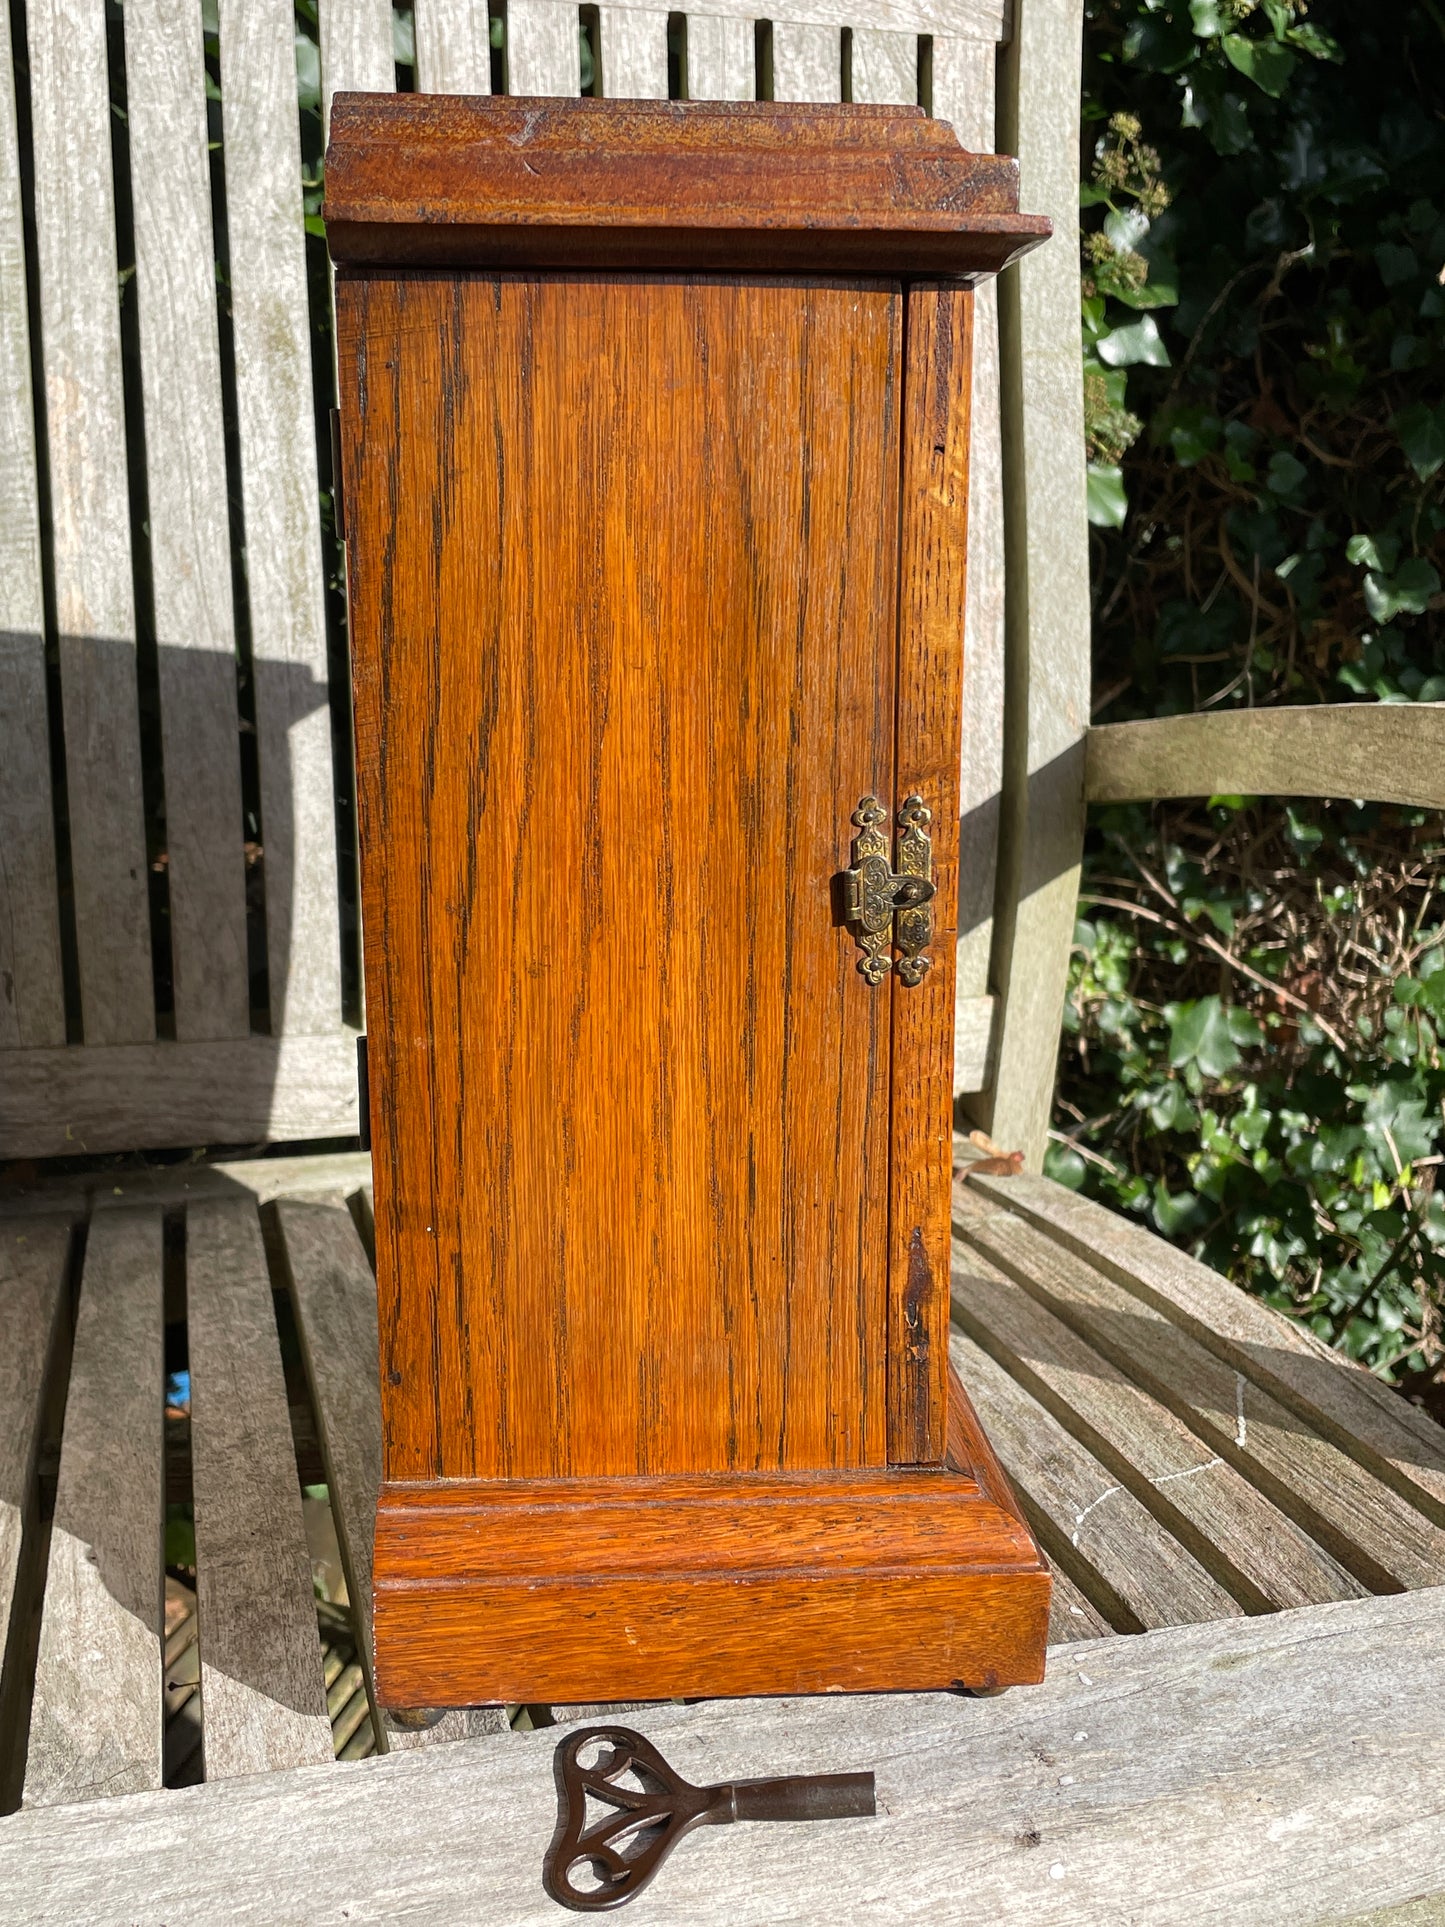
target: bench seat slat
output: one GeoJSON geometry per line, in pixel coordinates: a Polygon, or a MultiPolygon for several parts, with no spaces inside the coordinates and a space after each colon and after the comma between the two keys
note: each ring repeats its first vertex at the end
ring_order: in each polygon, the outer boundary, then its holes
{"type": "Polygon", "coordinates": [[[1362,1595],[1367,1590],[1225,1460],[1200,1441],[1176,1414],[1160,1404],[1013,1281],[967,1249],[954,1266],[953,1315],[966,1331],[1124,1483],[1249,1611],[1264,1611],[1362,1595]]]}
{"type": "MultiPolygon", "coordinates": [[[[35,1525],[35,1481],[46,1384],[63,1302],[72,1240],[71,1223],[57,1216],[9,1220],[0,1226],[0,1303],[3,1307],[4,1344],[0,1346],[0,1657],[7,1653],[13,1612],[26,1606],[17,1596],[24,1537],[35,1525]]],[[[7,1675],[0,1683],[0,1713],[9,1713],[21,1684],[7,1675]]]]}
{"type": "Polygon", "coordinates": [[[1052,1589],[1049,1624],[1049,1644],[1053,1645],[1087,1639],[1113,1636],[1115,1629],[1066,1573],[1054,1566],[1052,1573],[1052,1589]]]}
{"type": "Polygon", "coordinates": [[[1373,1591],[1445,1584],[1445,1531],[1253,1382],[1141,1299],[1009,1211],[995,1209],[982,1216],[954,1220],[966,1233],[968,1244],[1017,1281],[1161,1403],[1173,1410],[1212,1450],[1231,1463],[1373,1591]]]}
{"type": "MultiPolygon", "coordinates": [[[[1044,1684],[982,1701],[947,1695],[761,1700],[659,1708],[638,1723],[693,1782],[766,1773],[876,1771],[878,1818],[816,1827],[704,1828],[680,1846],[660,1872],[640,1918],[732,1927],[804,1927],[852,1917],[878,1927],[945,1921],[952,1927],[1126,1919],[1137,1927],[1345,1919],[1445,1887],[1445,1832],[1429,1790],[1445,1776],[1445,1592],[1358,1601],[1053,1649],[1044,1684]]],[[[148,1921],[226,1920],[233,1927],[352,1918],[465,1921],[476,1927],[550,1927],[562,1917],[540,1886],[540,1858],[556,1821],[553,1730],[492,1746],[441,1747],[420,1758],[366,1760],[343,1772],[314,1770],[60,1812],[20,1815],[0,1829],[0,1888],[31,1924],[134,1921],[142,1894],[148,1921]]]]}
{"type": "Polygon", "coordinates": [[[152,1206],[99,1209],[89,1226],[67,1399],[31,1718],[23,1802],[32,1807],[160,1788],[162,1763],[163,1495],[163,1352],[162,1213],[152,1206]]]}
{"type": "Polygon", "coordinates": [[[1313,1335],[1171,1244],[1095,1202],[1044,1178],[972,1180],[981,1195],[1017,1214],[1175,1322],[1383,1480],[1439,1524],[1445,1526],[1445,1430],[1372,1374],[1345,1361],[1313,1335]]]}
{"type": "Polygon", "coordinates": [[[313,1587],[269,1275],[256,1207],[247,1199],[198,1202],[187,1213],[187,1301],[192,1401],[192,1452],[204,1760],[207,1779],[333,1759],[322,1672],[313,1587]]]}
{"type": "MultiPolygon", "coordinates": [[[[381,1480],[381,1433],[376,1296],[373,1274],[351,1215],[342,1201],[279,1201],[277,1221],[301,1344],[314,1396],[332,1506],[343,1557],[362,1663],[369,1684],[372,1674],[371,1617],[375,1508],[381,1480]]],[[[435,1726],[415,1729],[381,1718],[381,1750],[395,1750],[507,1729],[506,1715],[498,1708],[448,1712],[435,1726]]]]}
{"type": "Polygon", "coordinates": [[[1054,1567],[1063,1569],[1118,1630],[1137,1631],[1239,1615],[1240,1606],[1108,1470],[957,1327],[949,1344],[953,1363],[1054,1567]]]}

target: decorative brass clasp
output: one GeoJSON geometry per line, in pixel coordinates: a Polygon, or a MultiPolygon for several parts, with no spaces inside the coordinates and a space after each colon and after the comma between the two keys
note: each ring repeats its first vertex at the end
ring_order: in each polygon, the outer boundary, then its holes
{"type": "Polygon", "coordinates": [[[855,927],[862,952],[857,967],[868,983],[877,986],[893,965],[888,952],[895,944],[899,951],[898,975],[907,987],[917,986],[931,964],[924,952],[932,939],[933,921],[929,905],[934,895],[931,843],[927,828],[932,816],[918,795],[911,795],[898,812],[897,872],[890,865],[888,839],[881,826],[888,821],[888,812],[874,795],[863,798],[851,819],[859,831],[853,843],[853,866],[844,873],[844,915],[855,927]]]}

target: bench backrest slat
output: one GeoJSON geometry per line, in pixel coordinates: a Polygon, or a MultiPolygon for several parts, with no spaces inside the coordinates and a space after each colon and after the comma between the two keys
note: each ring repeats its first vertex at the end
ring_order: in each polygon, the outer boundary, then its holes
{"type": "Polygon", "coordinates": [[[163,747],[175,1033],[180,1040],[246,1037],[250,1027],[241,780],[238,754],[235,634],[202,38],[189,0],[132,0],[126,10],[126,74],[152,586],[163,747]]]}
{"type": "Polygon", "coordinates": [[[508,92],[517,96],[577,96],[581,86],[581,71],[578,8],[564,0],[509,0],[506,17],[508,92]]]}
{"type": "MultiPolygon", "coordinates": [[[[987,282],[977,291],[975,302],[973,403],[971,419],[968,573],[965,636],[964,719],[960,793],[959,942],[957,958],[958,1038],[961,1045],[969,1028],[963,1007],[989,994],[998,847],[999,806],[1003,783],[1003,726],[1005,589],[997,283],[987,282]]],[[[932,53],[933,111],[952,124],[965,147],[987,153],[995,149],[995,48],[987,42],[954,36],[935,36],[932,53]]],[[[958,1089],[975,1090],[988,1080],[987,1049],[982,1067],[970,1061],[955,1081],[958,1089]]]]}
{"type": "Polygon", "coordinates": [[[38,489],[16,105],[9,9],[0,14],[0,819],[5,843],[0,907],[0,1050],[64,1044],[65,1028],[48,731],[38,489]]]}
{"type": "Polygon", "coordinates": [[[242,493],[259,758],[272,1032],[325,1033],[337,1030],[341,1013],[335,804],[313,388],[292,11],[288,0],[220,0],[227,211],[242,493]]]}
{"type": "Polygon", "coordinates": [[[756,36],[753,22],[749,19],[714,15],[689,15],[687,25],[687,71],[689,96],[699,100],[745,100],[755,98],[756,72],[756,36]]]}
{"type": "MultiPolygon", "coordinates": [[[[0,1155],[348,1132],[354,1119],[353,1038],[343,1018],[337,797],[328,644],[314,349],[291,14],[284,0],[219,0],[225,222],[214,237],[201,24],[182,0],[133,0],[123,23],[135,253],[135,336],[124,335],[117,298],[106,30],[92,9],[72,20],[68,0],[34,0],[29,15],[42,409],[37,442],[15,99],[0,88],[0,605],[0,1050],[17,1053],[0,1085],[0,1155]],[[153,806],[163,797],[169,919],[156,935],[170,949],[175,1033],[157,1041],[137,667],[153,616],[162,768],[146,777],[153,806]],[[237,725],[237,656],[249,640],[259,772],[259,822],[248,821],[237,725]],[[270,1034],[252,1030],[259,927],[247,928],[248,860],[261,856],[270,1034]],[[58,695],[64,731],[69,841],[56,852],[48,708],[58,695]],[[234,359],[235,444],[229,456],[221,415],[227,377],[212,274],[218,241],[234,359]],[[58,656],[47,677],[42,544],[49,493],[58,656]],[[78,1000],[67,1045],[65,930],[73,920],[78,1000]],[[126,384],[136,374],[132,434],[127,474],[126,384]]],[[[759,36],[754,0],[710,0],[709,12],[684,16],[684,90],[693,99],[752,99],[769,46],[776,99],[911,102],[931,72],[932,108],[975,150],[993,147],[997,38],[1007,30],[1006,0],[880,0],[861,17],[852,0],[796,0],[759,36]]],[[[1007,946],[994,939],[1004,735],[1004,560],[997,302],[990,287],[977,300],[965,703],[958,1088],[978,1092],[989,1083],[995,1051],[995,981],[1007,946]]],[[[504,72],[514,94],[573,95],[581,88],[580,13],[574,0],[508,0],[504,72]]],[[[416,0],[416,84],[425,91],[489,92],[494,65],[487,0],[416,0]]],[[[322,111],[336,91],[396,85],[392,10],[385,0],[320,0],[322,111]]],[[[614,99],[668,94],[669,13],[607,5],[596,14],[597,91],[614,99]]],[[[1078,0],[1027,0],[1018,10],[1045,65],[1078,0]]],[[[1057,300],[1036,338],[1066,326],[1057,300]]],[[[1035,108],[1029,139],[1060,102],[1035,108]]]]}
{"type": "Polygon", "coordinates": [[[601,45],[601,91],[605,98],[664,99],[668,98],[668,13],[602,5],[599,9],[599,29],[601,45]]]}
{"type": "Polygon", "coordinates": [[[136,643],[105,20],[102,9],[37,0],[28,10],[36,225],[54,590],[66,747],[70,858],[79,946],[79,986],[86,1040],[97,1045],[145,1042],[156,1034],[136,668],[136,643]]]}
{"type": "Polygon", "coordinates": [[[419,91],[483,95],[491,93],[490,15],[487,0],[416,0],[414,17],[417,84],[419,91]]]}
{"type": "Polygon", "coordinates": [[[853,30],[851,41],[851,91],[854,102],[880,104],[916,104],[918,97],[918,34],[859,27],[853,30]]]}

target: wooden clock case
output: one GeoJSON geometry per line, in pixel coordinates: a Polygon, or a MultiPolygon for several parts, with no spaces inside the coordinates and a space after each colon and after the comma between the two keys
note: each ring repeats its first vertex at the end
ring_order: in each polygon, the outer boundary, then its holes
{"type": "Polygon", "coordinates": [[[953,973],[973,283],[1046,236],[1047,222],[1018,214],[1015,163],[965,154],[948,127],[910,109],[352,96],[333,104],[325,212],[336,274],[341,450],[351,612],[384,1438],[375,1556],[375,1677],[393,1707],[999,1685],[1041,1678],[1050,1580],[1032,1535],[948,1363],[953,973]],[[931,872],[931,903],[905,874],[931,872]]]}

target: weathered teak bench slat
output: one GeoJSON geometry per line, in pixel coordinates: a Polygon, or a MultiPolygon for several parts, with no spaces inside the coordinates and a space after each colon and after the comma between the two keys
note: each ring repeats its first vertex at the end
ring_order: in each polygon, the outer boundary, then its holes
{"type": "MultiPolygon", "coordinates": [[[[822,1828],[707,1828],[680,1846],[648,1897],[646,1919],[738,1927],[815,1927],[819,1921],[949,1922],[951,1927],[1125,1919],[1144,1927],[1207,1919],[1224,1927],[1355,1919],[1445,1886],[1438,1789],[1445,1766],[1445,1592],[1355,1601],[1051,1649],[1047,1682],[988,1701],[940,1696],[760,1701],[652,1709],[646,1730],[695,1782],[766,1771],[876,1770],[879,1816],[822,1828]]],[[[29,1924],[129,1923],[138,1917],[276,1927],[333,1919],[554,1923],[561,1915],[540,1889],[540,1854],[554,1826],[553,1732],[437,1748],[410,1760],[380,1759],[16,1816],[0,1828],[0,1918],[29,1924]]],[[[1409,1908],[1399,1923],[1440,1918],[1409,1908]]]]}
{"type": "Polygon", "coordinates": [[[70,1363],[56,1494],[51,1525],[24,1794],[26,1804],[37,1805],[152,1789],[162,1784],[162,1682],[156,1663],[163,1619],[156,1559],[163,1533],[163,1431],[157,1388],[163,1381],[163,1223],[159,1207],[97,1208],[87,1226],[82,1284],[70,1363]]]}

